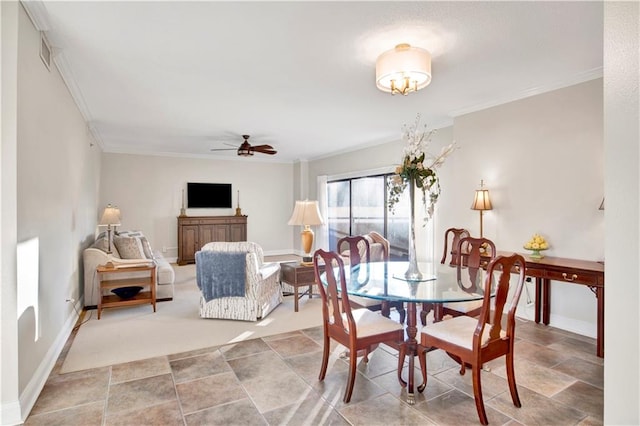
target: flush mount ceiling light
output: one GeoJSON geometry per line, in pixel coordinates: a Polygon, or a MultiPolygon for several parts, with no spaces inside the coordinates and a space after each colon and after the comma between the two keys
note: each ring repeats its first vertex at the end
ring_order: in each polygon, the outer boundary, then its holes
{"type": "Polygon", "coordinates": [[[431,80],[431,55],[427,50],[410,46],[408,43],[399,44],[393,49],[385,52],[380,55],[376,62],[376,86],[381,90],[392,94],[400,93],[404,95],[414,92],[423,88],[430,84],[431,80]]]}

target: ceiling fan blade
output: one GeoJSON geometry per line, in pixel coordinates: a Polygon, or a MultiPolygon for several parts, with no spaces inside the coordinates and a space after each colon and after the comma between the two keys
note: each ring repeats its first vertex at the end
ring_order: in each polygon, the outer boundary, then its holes
{"type": "Polygon", "coordinates": [[[252,151],[270,155],[274,155],[278,152],[271,147],[272,146],[266,145],[260,145],[258,146],[254,146],[250,148],[251,150],[252,151]]]}
{"type": "Polygon", "coordinates": [[[265,145],[267,144],[263,145],[259,145],[253,146],[252,145],[251,150],[262,153],[272,155],[276,154],[278,152],[270,145],[265,145]]]}
{"type": "Polygon", "coordinates": [[[253,145],[252,148],[255,149],[260,149],[271,150],[275,149],[273,147],[269,145],[264,144],[262,145],[253,145]]]}
{"type": "Polygon", "coordinates": [[[238,149],[236,148],[221,148],[217,149],[210,149],[210,151],[234,151],[238,149]]]}

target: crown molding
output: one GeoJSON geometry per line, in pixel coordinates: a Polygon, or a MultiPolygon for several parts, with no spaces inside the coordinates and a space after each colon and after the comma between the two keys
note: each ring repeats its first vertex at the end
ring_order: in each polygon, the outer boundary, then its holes
{"type": "Polygon", "coordinates": [[[451,111],[450,116],[455,117],[479,111],[500,105],[519,100],[529,97],[560,89],[592,80],[603,77],[603,67],[599,67],[582,72],[564,80],[560,80],[550,85],[527,89],[501,98],[497,98],[491,101],[451,111]]]}
{"type": "Polygon", "coordinates": [[[27,1],[23,0],[19,3],[21,3],[30,19],[38,31],[50,31],[50,25],[46,8],[43,1],[39,0],[29,0],[27,1]]]}
{"type": "MultiPolygon", "coordinates": [[[[55,45],[54,41],[47,37],[49,43],[54,43],[52,50],[53,61],[64,83],[68,89],[87,125],[90,135],[95,142],[104,150],[104,144],[99,133],[92,124],[93,118],[85,101],[81,91],[77,84],[63,50],[55,45]]],[[[46,32],[51,28],[45,4],[40,0],[22,0],[21,3],[37,31],[46,32]]]]}
{"type": "Polygon", "coordinates": [[[104,150],[105,147],[102,139],[98,131],[91,123],[93,123],[93,118],[85,101],[81,91],[77,84],[63,50],[55,48],[53,60],[57,68],[75,103],[84,119],[88,129],[97,144],[104,150]]]}
{"type": "Polygon", "coordinates": [[[108,154],[131,155],[149,156],[198,159],[222,161],[233,161],[257,163],[269,163],[273,164],[277,163],[282,164],[293,164],[295,161],[275,158],[271,158],[267,156],[263,156],[259,157],[255,156],[248,158],[236,155],[228,156],[205,154],[168,152],[164,151],[151,152],[135,148],[115,147],[116,148],[111,147],[109,148],[103,149],[103,153],[108,154]]]}
{"type": "MultiPolygon", "coordinates": [[[[317,161],[352,152],[387,144],[393,142],[399,141],[401,138],[393,138],[381,140],[379,139],[371,142],[348,147],[334,151],[330,153],[309,157],[311,158],[300,158],[296,160],[300,162],[305,161],[317,161]]],[[[439,130],[453,125],[453,118],[446,118],[429,127],[429,129],[439,130]]]]}

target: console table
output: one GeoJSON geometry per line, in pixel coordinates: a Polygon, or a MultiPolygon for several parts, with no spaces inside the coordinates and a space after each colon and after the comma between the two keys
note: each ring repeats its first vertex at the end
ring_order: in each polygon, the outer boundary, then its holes
{"type": "MultiPolygon", "coordinates": [[[[533,259],[523,253],[526,265],[526,275],[535,278],[535,322],[539,323],[542,319],[543,324],[548,325],[550,318],[550,280],[587,286],[595,295],[597,299],[597,357],[604,357],[604,264],[600,262],[547,256],[540,259],[533,259]]],[[[511,254],[506,252],[498,252],[498,254],[511,254]]]]}
{"type": "Polygon", "coordinates": [[[210,242],[226,241],[230,242],[243,241],[247,241],[247,216],[178,216],[178,257],[177,261],[178,265],[183,265],[195,262],[195,254],[201,247],[210,242]]]}

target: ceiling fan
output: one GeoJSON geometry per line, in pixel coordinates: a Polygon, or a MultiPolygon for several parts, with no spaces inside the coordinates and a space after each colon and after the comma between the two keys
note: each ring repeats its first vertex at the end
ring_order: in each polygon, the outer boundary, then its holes
{"type": "Polygon", "coordinates": [[[277,151],[273,149],[273,147],[265,144],[252,146],[248,141],[251,135],[242,135],[244,140],[241,145],[237,148],[225,148],[211,149],[211,151],[223,151],[236,150],[238,156],[253,156],[255,152],[271,155],[277,154],[277,151]]]}

